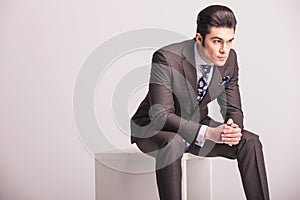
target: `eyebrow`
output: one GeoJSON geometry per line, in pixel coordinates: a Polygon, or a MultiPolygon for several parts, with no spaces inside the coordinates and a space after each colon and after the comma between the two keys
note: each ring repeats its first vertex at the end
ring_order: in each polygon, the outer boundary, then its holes
{"type": "MultiPolygon", "coordinates": [[[[221,38],[216,36],[211,38],[212,40],[217,39],[222,40],[220,41],[225,41],[221,38]]],[[[234,37],[229,40],[227,41],[233,41],[234,39],[234,37]]]]}

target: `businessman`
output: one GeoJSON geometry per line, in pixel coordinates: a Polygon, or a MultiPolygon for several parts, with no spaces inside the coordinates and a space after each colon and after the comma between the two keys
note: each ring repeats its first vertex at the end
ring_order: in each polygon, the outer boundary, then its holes
{"type": "Polygon", "coordinates": [[[158,50],[153,54],[149,90],[145,98],[140,105],[131,120],[131,142],[136,144],[141,151],[156,158],[156,177],[160,200],[181,200],[181,159],[184,152],[188,152],[197,155],[211,157],[221,156],[231,159],[236,159],[241,177],[245,194],[248,200],[268,200],[269,196],[267,179],[261,143],[258,136],[244,129],[243,124],[243,116],[238,81],[238,66],[236,53],[232,48],[236,26],[236,19],[233,12],[227,7],[219,5],[213,5],[204,9],[198,14],[196,35],[193,39],[169,45],[158,50]],[[225,121],[221,122],[215,121],[208,116],[208,103],[216,99],[220,107],[220,111],[225,121]]]}

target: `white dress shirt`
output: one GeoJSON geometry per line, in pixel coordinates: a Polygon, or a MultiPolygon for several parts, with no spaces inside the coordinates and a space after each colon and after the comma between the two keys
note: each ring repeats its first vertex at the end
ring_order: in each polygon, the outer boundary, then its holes
{"type": "MultiPolygon", "coordinates": [[[[195,62],[197,73],[197,83],[202,76],[203,76],[201,68],[201,65],[207,65],[207,63],[200,57],[197,46],[198,45],[195,41],[194,50],[195,62]]],[[[201,147],[203,146],[205,142],[204,135],[208,126],[206,125],[202,125],[200,129],[197,137],[195,141],[195,144],[201,146],[201,147]]],[[[214,70],[214,66],[213,66],[208,74],[208,78],[207,81],[208,85],[209,85],[212,78],[213,70],[214,70]]]]}

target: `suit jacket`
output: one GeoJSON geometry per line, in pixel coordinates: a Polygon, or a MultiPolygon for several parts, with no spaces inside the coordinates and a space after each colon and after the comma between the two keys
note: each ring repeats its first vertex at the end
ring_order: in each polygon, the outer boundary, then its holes
{"type": "Polygon", "coordinates": [[[185,140],[191,143],[195,140],[200,128],[203,124],[211,126],[214,126],[214,122],[208,115],[208,109],[207,104],[216,98],[221,108],[220,112],[226,122],[231,117],[238,126],[243,129],[243,113],[241,107],[241,103],[238,82],[238,70],[237,57],[234,50],[230,50],[229,56],[224,66],[214,68],[212,78],[206,93],[200,104],[197,101],[197,77],[195,64],[194,49],[195,40],[192,39],[178,43],[169,45],[158,50],[153,54],[149,88],[149,90],[146,96],[131,119],[131,142],[134,143],[139,138],[145,138],[150,137],[160,131],[170,131],[175,132],[182,136],[185,140]],[[229,77],[229,80],[223,79],[223,77],[229,77]]]}

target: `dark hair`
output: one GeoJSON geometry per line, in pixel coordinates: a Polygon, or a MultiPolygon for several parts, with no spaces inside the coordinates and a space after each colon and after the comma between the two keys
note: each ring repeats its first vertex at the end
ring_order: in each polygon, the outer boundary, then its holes
{"type": "Polygon", "coordinates": [[[217,27],[221,27],[234,28],[234,31],[235,30],[237,22],[233,12],[232,11],[232,10],[225,6],[219,5],[213,5],[204,9],[198,14],[197,21],[197,32],[198,34],[199,32],[203,39],[203,41],[205,40],[205,36],[210,33],[210,29],[212,26],[217,27]]]}

